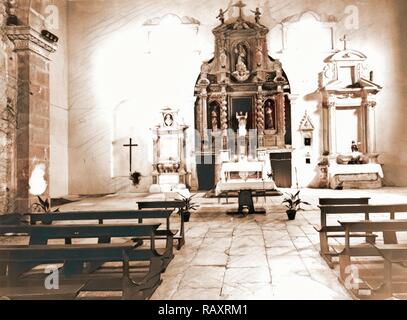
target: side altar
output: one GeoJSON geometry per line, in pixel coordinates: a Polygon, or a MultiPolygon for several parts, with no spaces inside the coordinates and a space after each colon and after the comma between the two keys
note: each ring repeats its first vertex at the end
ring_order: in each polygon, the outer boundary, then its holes
{"type": "Polygon", "coordinates": [[[321,187],[340,188],[381,188],[384,175],[382,166],[379,162],[379,154],[376,148],[376,120],[375,111],[377,103],[375,97],[383,88],[374,82],[374,76],[373,71],[368,71],[366,62],[367,56],[358,51],[348,49],[346,35],[342,40],[344,44],[344,49],[328,57],[322,77],[322,85],[320,89],[323,99],[323,141],[325,153],[319,166],[321,171],[321,187]]]}
{"type": "Polygon", "coordinates": [[[187,169],[186,162],[186,130],[189,128],[179,119],[178,110],[174,110],[170,108],[166,108],[161,111],[161,120],[159,124],[152,129],[153,137],[153,149],[154,154],[153,161],[153,170],[152,175],[153,179],[153,183],[150,189],[150,193],[173,192],[182,192],[190,186],[190,174],[187,169]]]}
{"type": "MultiPolygon", "coordinates": [[[[201,139],[196,141],[196,156],[199,190],[216,189],[217,193],[227,189],[275,189],[271,159],[271,154],[279,153],[284,154],[291,153],[291,125],[290,86],[280,61],[269,57],[267,39],[269,29],[261,23],[261,13],[259,8],[252,9],[252,18],[245,15],[245,4],[240,1],[233,6],[238,8],[238,16],[225,20],[225,11],[221,9],[218,16],[220,23],[213,31],[215,38],[215,56],[211,60],[203,62],[198,80],[195,86],[195,126],[201,139]]],[[[280,185],[277,187],[291,187],[291,174],[289,172],[288,185],[280,185]]]]}

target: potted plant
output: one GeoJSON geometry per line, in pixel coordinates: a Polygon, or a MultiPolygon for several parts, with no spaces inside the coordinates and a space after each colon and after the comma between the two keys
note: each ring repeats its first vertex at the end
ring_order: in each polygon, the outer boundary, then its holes
{"type": "Polygon", "coordinates": [[[51,205],[48,199],[44,200],[39,196],[37,196],[39,202],[38,203],[34,203],[31,207],[32,212],[51,213],[57,213],[61,212],[58,210],[60,209],[52,210],[51,205]]]}
{"type": "Polygon", "coordinates": [[[199,207],[200,206],[195,203],[192,203],[192,200],[195,195],[188,197],[180,194],[181,196],[182,202],[183,200],[184,205],[183,209],[180,210],[180,213],[184,222],[189,222],[190,216],[192,211],[196,211],[199,207]]]}
{"type": "Polygon", "coordinates": [[[138,172],[136,171],[132,173],[131,172],[130,177],[129,177],[133,184],[133,186],[137,187],[140,184],[142,175],[138,172]]]}
{"type": "Polygon", "coordinates": [[[288,209],[286,212],[289,220],[295,220],[297,212],[303,210],[301,207],[301,204],[308,205],[310,205],[310,203],[303,201],[300,197],[300,189],[298,192],[294,194],[286,193],[287,195],[283,202],[287,208],[288,209]]]}

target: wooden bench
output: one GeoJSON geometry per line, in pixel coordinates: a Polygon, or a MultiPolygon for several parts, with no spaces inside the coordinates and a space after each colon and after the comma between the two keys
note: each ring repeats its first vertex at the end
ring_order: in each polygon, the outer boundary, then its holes
{"type": "MultiPolygon", "coordinates": [[[[320,201],[320,213],[321,225],[314,228],[319,232],[320,238],[320,254],[332,269],[334,267],[333,258],[338,256],[338,252],[331,250],[328,240],[331,238],[341,238],[345,237],[343,226],[337,225],[327,225],[327,217],[330,215],[347,214],[345,215],[356,214],[364,214],[366,220],[370,220],[370,213],[389,213],[391,219],[394,219],[395,212],[403,212],[407,207],[407,205],[397,205],[396,207],[382,206],[373,206],[366,204],[369,202],[369,198],[338,198],[334,199],[322,198],[320,201]],[[331,203],[331,206],[326,204],[331,203]],[[346,204],[348,201],[349,205],[346,204]]],[[[374,242],[376,236],[368,233],[354,233],[352,237],[366,238],[366,242],[374,242]]]]}
{"type": "MultiPolygon", "coordinates": [[[[407,220],[365,221],[340,221],[341,226],[345,229],[345,247],[339,256],[340,266],[340,282],[345,283],[350,274],[352,262],[352,257],[383,257],[385,260],[384,271],[385,269],[385,281],[376,287],[368,286],[368,289],[373,292],[378,296],[387,298],[391,296],[393,292],[391,277],[391,267],[392,263],[407,262],[407,246],[398,244],[397,236],[397,232],[407,232],[407,220]],[[383,233],[384,245],[376,245],[375,243],[359,244],[355,245],[351,243],[352,233],[357,233],[360,232],[368,233],[379,232],[383,233]]],[[[407,293],[407,287],[404,283],[402,293],[407,293]]]]}
{"type": "MultiPolygon", "coordinates": [[[[172,233],[174,237],[178,232],[178,230],[171,230],[170,223],[170,217],[173,211],[169,210],[146,210],[142,211],[138,210],[127,210],[125,211],[114,211],[70,212],[51,213],[43,214],[27,214],[30,218],[31,225],[36,225],[40,223],[47,225],[51,225],[55,222],[80,221],[96,221],[100,224],[104,224],[105,221],[116,220],[138,220],[139,223],[143,223],[144,219],[166,219],[166,227],[165,231],[157,230],[156,233],[156,240],[166,240],[168,233],[172,233]]],[[[140,237],[140,244],[142,244],[142,240],[148,239],[148,237],[140,237]]]]}
{"type": "MultiPolygon", "coordinates": [[[[68,277],[74,275],[86,274],[85,279],[93,272],[100,268],[105,262],[123,261],[122,252],[117,249],[115,244],[109,244],[111,238],[150,237],[150,248],[145,249],[141,248],[126,252],[126,258],[130,261],[150,261],[150,267],[145,277],[140,279],[139,293],[135,294],[146,297],[155,290],[159,283],[152,285],[160,274],[164,271],[173,257],[173,244],[172,233],[168,234],[166,247],[163,254],[157,252],[155,246],[155,234],[160,224],[137,224],[135,225],[60,225],[48,226],[44,225],[32,226],[0,226],[0,235],[17,234],[30,236],[30,246],[12,246],[0,247],[5,252],[12,253],[17,256],[23,252],[24,261],[19,261],[6,256],[0,263],[0,272],[9,280],[17,279],[24,273],[41,264],[55,262],[55,254],[73,254],[72,259],[65,255],[66,260],[56,256],[60,260],[64,261],[63,274],[68,277]],[[85,239],[87,238],[98,238],[100,244],[72,245],[72,239],[85,239]],[[65,247],[56,247],[55,251],[51,252],[52,247],[46,245],[50,239],[65,239],[65,247]],[[108,246],[113,246],[110,251],[108,246]],[[79,254],[79,259],[74,257],[79,254]],[[113,249],[114,253],[110,253],[113,249]]],[[[120,277],[120,286],[117,285],[117,278],[110,283],[106,277],[103,279],[86,285],[85,291],[116,291],[120,288],[125,289],[122,285],[122,277],[120,277]]],[[[134,291],[135,286],[131,284],[130,278],[127,277],[126,284],[134,291]]],[[[132,249],[136,245],[132,243],[132,249]]]]}
{"type": "MultiPolygon", "coordinates": [[[[180,250],[185,243],[185,228],[184,224],[185,224],[182,213],[182,210],[185,209],[185,203],[182,201],[141,201],[137,203],[140,210],[151,209],[173,209],[173,211],[178,210],[180,217],[180,226],[179,235],[174,235],[174,239],[178,241],[177,250],[180,250]]],[[[143,222],[143,218],[141,218],[139,222],[143,222]]]]}
{"type": "Polygon", "coordinates": [[[128,242],[121,244],[68,245],[48,245],[14,246],[0,247],[0,262],[8,263],[8,272],[1,284],[0,295],[16,299],[31,299],[39,296],[50,297],[54,296],[62,298],[75,298],[80,291],[123,291],[123,299],[144,299],[150,296],[161,282],[160,276],[161,272],[161,261],[157,258],[152,258],[149,269],[142,277],[138,275],[136,283],[130,273],[129,256],[133,259],[143,259],[146,252],[134,247],[134,243],[128,242]],[[64,263],[63,276],[59,276],[62,291],[45,289],[44,279],[29,282],[18,279],[16,272],[25,270],[28,265],[54,265],[52,264],[64,263]],[[78,270],[71,270],[67,273],[66,267],[67,263],[77,262],[81,263],[89,259],[93,261],[122,262],[123,268],[121,275],[114,276],[105,272],[101,274],[85,274],[78,270]]]}

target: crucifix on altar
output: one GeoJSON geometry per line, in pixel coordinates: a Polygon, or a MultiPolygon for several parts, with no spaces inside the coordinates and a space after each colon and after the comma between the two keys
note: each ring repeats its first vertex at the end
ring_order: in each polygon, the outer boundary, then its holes
{"type": "Polygon", "coordinates": [[[124,144],[123,147],[128,147],[129,149],[129,168],[131,174],[132,172],[132,159],[133,147],[137,147],[139,145],[137,144],[133,144],[133,141],[131,137],[129,140],[129,144],[124,144]]]}

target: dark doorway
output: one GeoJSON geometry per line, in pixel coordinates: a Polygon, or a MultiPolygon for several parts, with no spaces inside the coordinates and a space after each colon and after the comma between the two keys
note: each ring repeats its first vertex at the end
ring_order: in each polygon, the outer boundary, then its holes
{"type": "Polygon", "coordinates": [[[277,186],[281,188],[291,188],[292,184],[292,165],[291,167],[292,158],[291,153],[270,153],[271,166],[273,171],[273,178],[277,186]]]}
{"type": "Polygon", "coordinates": [[[211,190],[215,188],[215,155],[201,155],[196,157],[197,166],[198,184],[198,189],[202,191],[207,191],[211,190]]]}
{"type": "Polygon", "coordinates": [[[252,113],[253,99],[250,97],[243,97],[241,98],[232,98],[232,103],[231,112],[229,116],[229,126],[235,131],[239,130],[238,129],[239,125],[238,119],[236,117],[236,113],[240,113],[240,112],[248,114],[247,125],[246,129],[249,130],[254,128],[253,125],[253,111],[252,113]]]}

